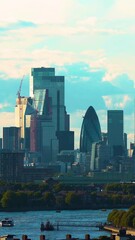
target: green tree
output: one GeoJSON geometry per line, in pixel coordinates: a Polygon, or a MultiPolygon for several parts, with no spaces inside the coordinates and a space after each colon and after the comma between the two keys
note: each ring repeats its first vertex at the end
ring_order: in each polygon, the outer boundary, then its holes
{"type": "Polygon", "coordinates": [[[56,196],[56,209],[61,209],[65,208],[65,202],[63,196],[56,196]]]}
{"type": "Polygon", "coordinates": [[[118,210],[117,209],[113,209],[109,214],[107,218],[107,219],[108,222],[112,222],[113,223],[115,216],[118,212],[118,210]]]}
{"type": "Polygon", "coordinates": [[[51,208],[55,208],[55,204],[56,202],[54,194],[50,192],[46,192],[43,196],[43,198],[42,198],[44,201],[46,207],[50,209],[51,208]]]}
{"type": "Polygon", "coordinates": [[[55,192],[59,192],[59,191],[63,190],[63,184],[61,183],[57,183],[59,184],[55,184],[53,187],[53,188],[55,192]]]}
{"type": "Polygon", "coordinates": [[[113,220],[115,226],[117,227],[121,227],[121,219],[123,215],[125,212],[124,210],[119,210],[115,215],[114,219],[113,220]]]}
{"type": "Polygon", "coordinates": [[[81,196],[74,192],[68,192],[65,198],[65,202],[69,207],[74,209],[78,208],[81,204],[81,200],[82,200],[81,196]]]}
{"type": "Polygon", "coordinates": [[[4,191],[1,201],[1,206],[4,208],[15,208],[16,206],[17,197],[15,192],[11,191],[6,191],[5,193],[4,191]]]}

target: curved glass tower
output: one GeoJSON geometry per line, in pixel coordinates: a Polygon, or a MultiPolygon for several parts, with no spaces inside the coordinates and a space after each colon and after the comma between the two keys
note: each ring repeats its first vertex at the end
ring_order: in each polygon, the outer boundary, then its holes
{"type": "Polygon", "coordinates": [[[87,110],[85,115],[83,121],[81,129],[80,140],[80,152],[84,152],[86,153],[91,151],[91,147],[93,143],[98,142],[100,142],[102,140],[101,133],[100,123],[99,122],[98,117],[93,107],[91,105],[87,110]]]}

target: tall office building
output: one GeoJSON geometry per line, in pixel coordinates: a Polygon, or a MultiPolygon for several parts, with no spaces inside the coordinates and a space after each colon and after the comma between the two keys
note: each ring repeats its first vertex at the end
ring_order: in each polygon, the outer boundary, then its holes
{"type": "Polygon", "coordinates": [[[16,127],[4,127],[3,130],[3,149],[7,149],[13,151],[19,151],[21,149],[20,136],[20,128],[16,127]]]}
{"type": "Polygon", "coordinates": [[[91,157],[90,166],[90,170],[93,171],[100,171],[106,168],[106,167],[109,162],[110,155],[109,154],[109,147],[106,143],[102,141],[103,142],[97,143],[93,143],[92,146],[91,157]]]}
{"type": "Polygon", "coordinates": [[[61,152],[63,150],[74,150],[74,132],[72,131],[60,131],[56,133],[56,135],[59,141],[59,152],[61,152]]]}
{"type": "Polygon", "coordinates": [[[108,110],[107,117],[107,122],[108,140],[108,144],[110,147],[110,153],[112,157],[120,155],[121,157],[124,153],[124,131],[123,114],[123,110],[108,110]]]}
{"type": "Polygon", "coordinates": [[[42,67],[40,68],[34,68],[31,70],[30,89],[30,96],[33,97],[33,106],[37,111],[37,117],[32,118],[31,130],[31,150],[37,148],[37,150],[42,152],[41,156],[41,160],[44,165],[48,165],[54,163],[57,159],[57,155],[59,147],[59,140],[57,139],[56,132],[65,131],[69,131],[69,116],[66,112],[65,104],[64,87],[64,76],[55,76],[55,68],[46,68],[42,67]],[[36,136],[34,140],[32,137],[32,135],[36,136]],[[36,142],[35,143],[35,139],[38,140],[40,141],[36,142]]]}
{"type": "Polygon", "coordinates": [[[22,181],[22,177],[24,161],[24,152],[15,151],[7,150],[1,150],[0,153],[0,179],[1,181],[10,182],[20,182],[22,181]]]}
{"type": "Polygon", "coordinates": [[[2,148],[2,138],[0,138],[0,151],[2,148]]]}
{"type": "Polygon", "coordinates": [[[32,104],[32,99],[29,97],[20,96],[16,99],[15,114],[15,126],[20,128],[21,132],[20,134],[21,142],[21,149],[24,149],[25,147],[25,129],[26,127],[30,127],[30,116],[26,116],[25,114],[28,103],[32,104]]]}
{"type": "Polygon", "coordinates": [[[98,117],[93,107],[91,105],[87,110],[83,120],[81,131],[80,138],[80,152],[86,152],[84,153],[91,152],[91,148],[93,143],[100,142],[102,139],[100,124],[98,118],[98,117]]]}

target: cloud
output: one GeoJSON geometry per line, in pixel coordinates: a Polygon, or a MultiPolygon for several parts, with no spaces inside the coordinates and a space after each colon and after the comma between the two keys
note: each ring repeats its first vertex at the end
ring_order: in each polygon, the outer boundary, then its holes
{"type": "Polygon", "coordinates": [[[71,113],[70,115],[70,119],[71,131],[74,131],[75,143],[75,148],[79,148],[80,142],[80,137],[81,127],[83,119],[83,117],[85,114],[86,110],[82,109],[83,110],[79,109],[77,110],[76,111],[71,113]]]}
{"type": "Polygon", "coordinates": [[[6,1],[2,2],[1,9],[0,20],[12,21],[20,19],[20,20],[33,21],[34,18],[35,23],[45,22],[48,23],[63,23],[67,17],[68,11],[71,6],[72,2],[71,0],[65,1],[67,0],[56,0],[58,1],[50,0],[51,1],[43,0],[35,0],[34,2],[31,0],[27,1],[27,0],[20,1],[22,0],[12,0],[14,1],[8,0],[4,0],[6,1]]]}
{"type": "Polygon", "coordinates": [[[5,103],[1,104],[0,102],[0,110],[3,109],[8,108],[6,107],[11,107],[9,103],[5,103]]]}
{"type": "MultiPolygon", "coordinates": [[[[0,112],[5,112],[5,111],[9,112],[13,112],[15,107],[17,94],[20,84],[20,83],[22,76],[18,79],[10,79],[6,80],[0,79],[1,90],[0,95],[0,112]]],[[[24,80],[23,80],[21,92],[21,96],[28,96],[29,88],[29,80],[28,76],[24,76],[24,80]]]]}
{"type": "Polygon", "coordinates": [[[130,96],[126,95],[115,95],[115,96],[114,98],[114,94],[113,96],[103,96],[103,98],[105,102],[107,108],[110,109],[117,109],[115,110],[119,109],[123,109],[128,105],[126,104],[131,104],[132,98],[130,96]]]}
{"type": "Polygon", "coordinates": [[[15,119],[14,112],[3,112],[1,113],[0,111],[0,137],[2,137],[3,133],[3,127],[6,127],[15,126],[15,119]]]}
{"type": "Polygon", "coordinates": [[[129,133],[127,137],[128,137],[128,142],[130,143],[134,143],[134,134],[133,133],[129,133]]]}
{"type": "Polygon", "coordinates": [[[83,19],[78,22],[78,25],[89,26],[93,26],[97,25],[98,18],[95,16],[90,16],[90,17],[83,19]]]}
{"type": "Polygon", "coordinates": [[[0,0],[1,4],[0,25],[0,58],[1,62],[0,79],[0,84],[2,88],[0,95],[0,111],[14,111],[15,100],[20,81],[23,75],[27,76],[22,85],[22,94],[28,97],[29,79],[28,75],[32,67],[56,67],[56,72],[65,76],[65,102],[68,111],[72,116],[72,125],[77,132],[80,126],[80,122],[76,123],[75,118],[79,120],[79,109],[83,112],[91,105],[99,112],[102,123],[105,127],[105,113],[101,111],[106,111],[109,107],[120,108],[124,107],[125,115],[133,113],[135,70],[134,66],[135,58],[135,50],[134,46],[135,38],[135,13],[134,11],[135,1],[120,0],[114,1],[85,0],[85,5],[83,0],[49,0],[22,1],[20,0],[0,0]]]}
{"type": "Polygon", "coordinates": [[[112,7],[108,13],[109,18],[114,19],[125,19],[129,18],[130,19],[135,18],[135,10],[134,12],[135,6],[135,2],[134,0],[130,0],[130,2],[127,0],[117,0],[112,7]]]}
{"type": "Polygon", "coordinates": [[[103,132],[107,132],[107,110],[106,109],[102,110],[104,109],[100,110],[97,110],[95,107],[95,110],[99,119],[99,122],[101,127],[101,131],[103,132]]]}

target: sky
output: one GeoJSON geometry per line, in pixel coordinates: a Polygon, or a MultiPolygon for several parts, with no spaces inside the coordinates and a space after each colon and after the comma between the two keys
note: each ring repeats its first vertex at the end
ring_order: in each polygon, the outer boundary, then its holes
{"type": "Polygon", "coordinates": [[[29,81],[31,68],[36,67],[55,67],[57,75],[65,76],[65,103],[67,111],[70,115],[70,124],[71,130],[75,131],[75,147],[79,147],[79,141],[81,126],[84,114],[89,106],[93,106],[98,116],[102,132],[107,132],[107,110],[124,110],[124,130],[128,135],[128,142],[134,141],[134,128],[135,90],[135,0],[36,0],[0,0],[0,137],[2,137],[2,128],[15,125],[14,109],[16,102],[17,93],[22,77],[23,81],[21,91],[21,96],[29,96],[29,81]]]}

